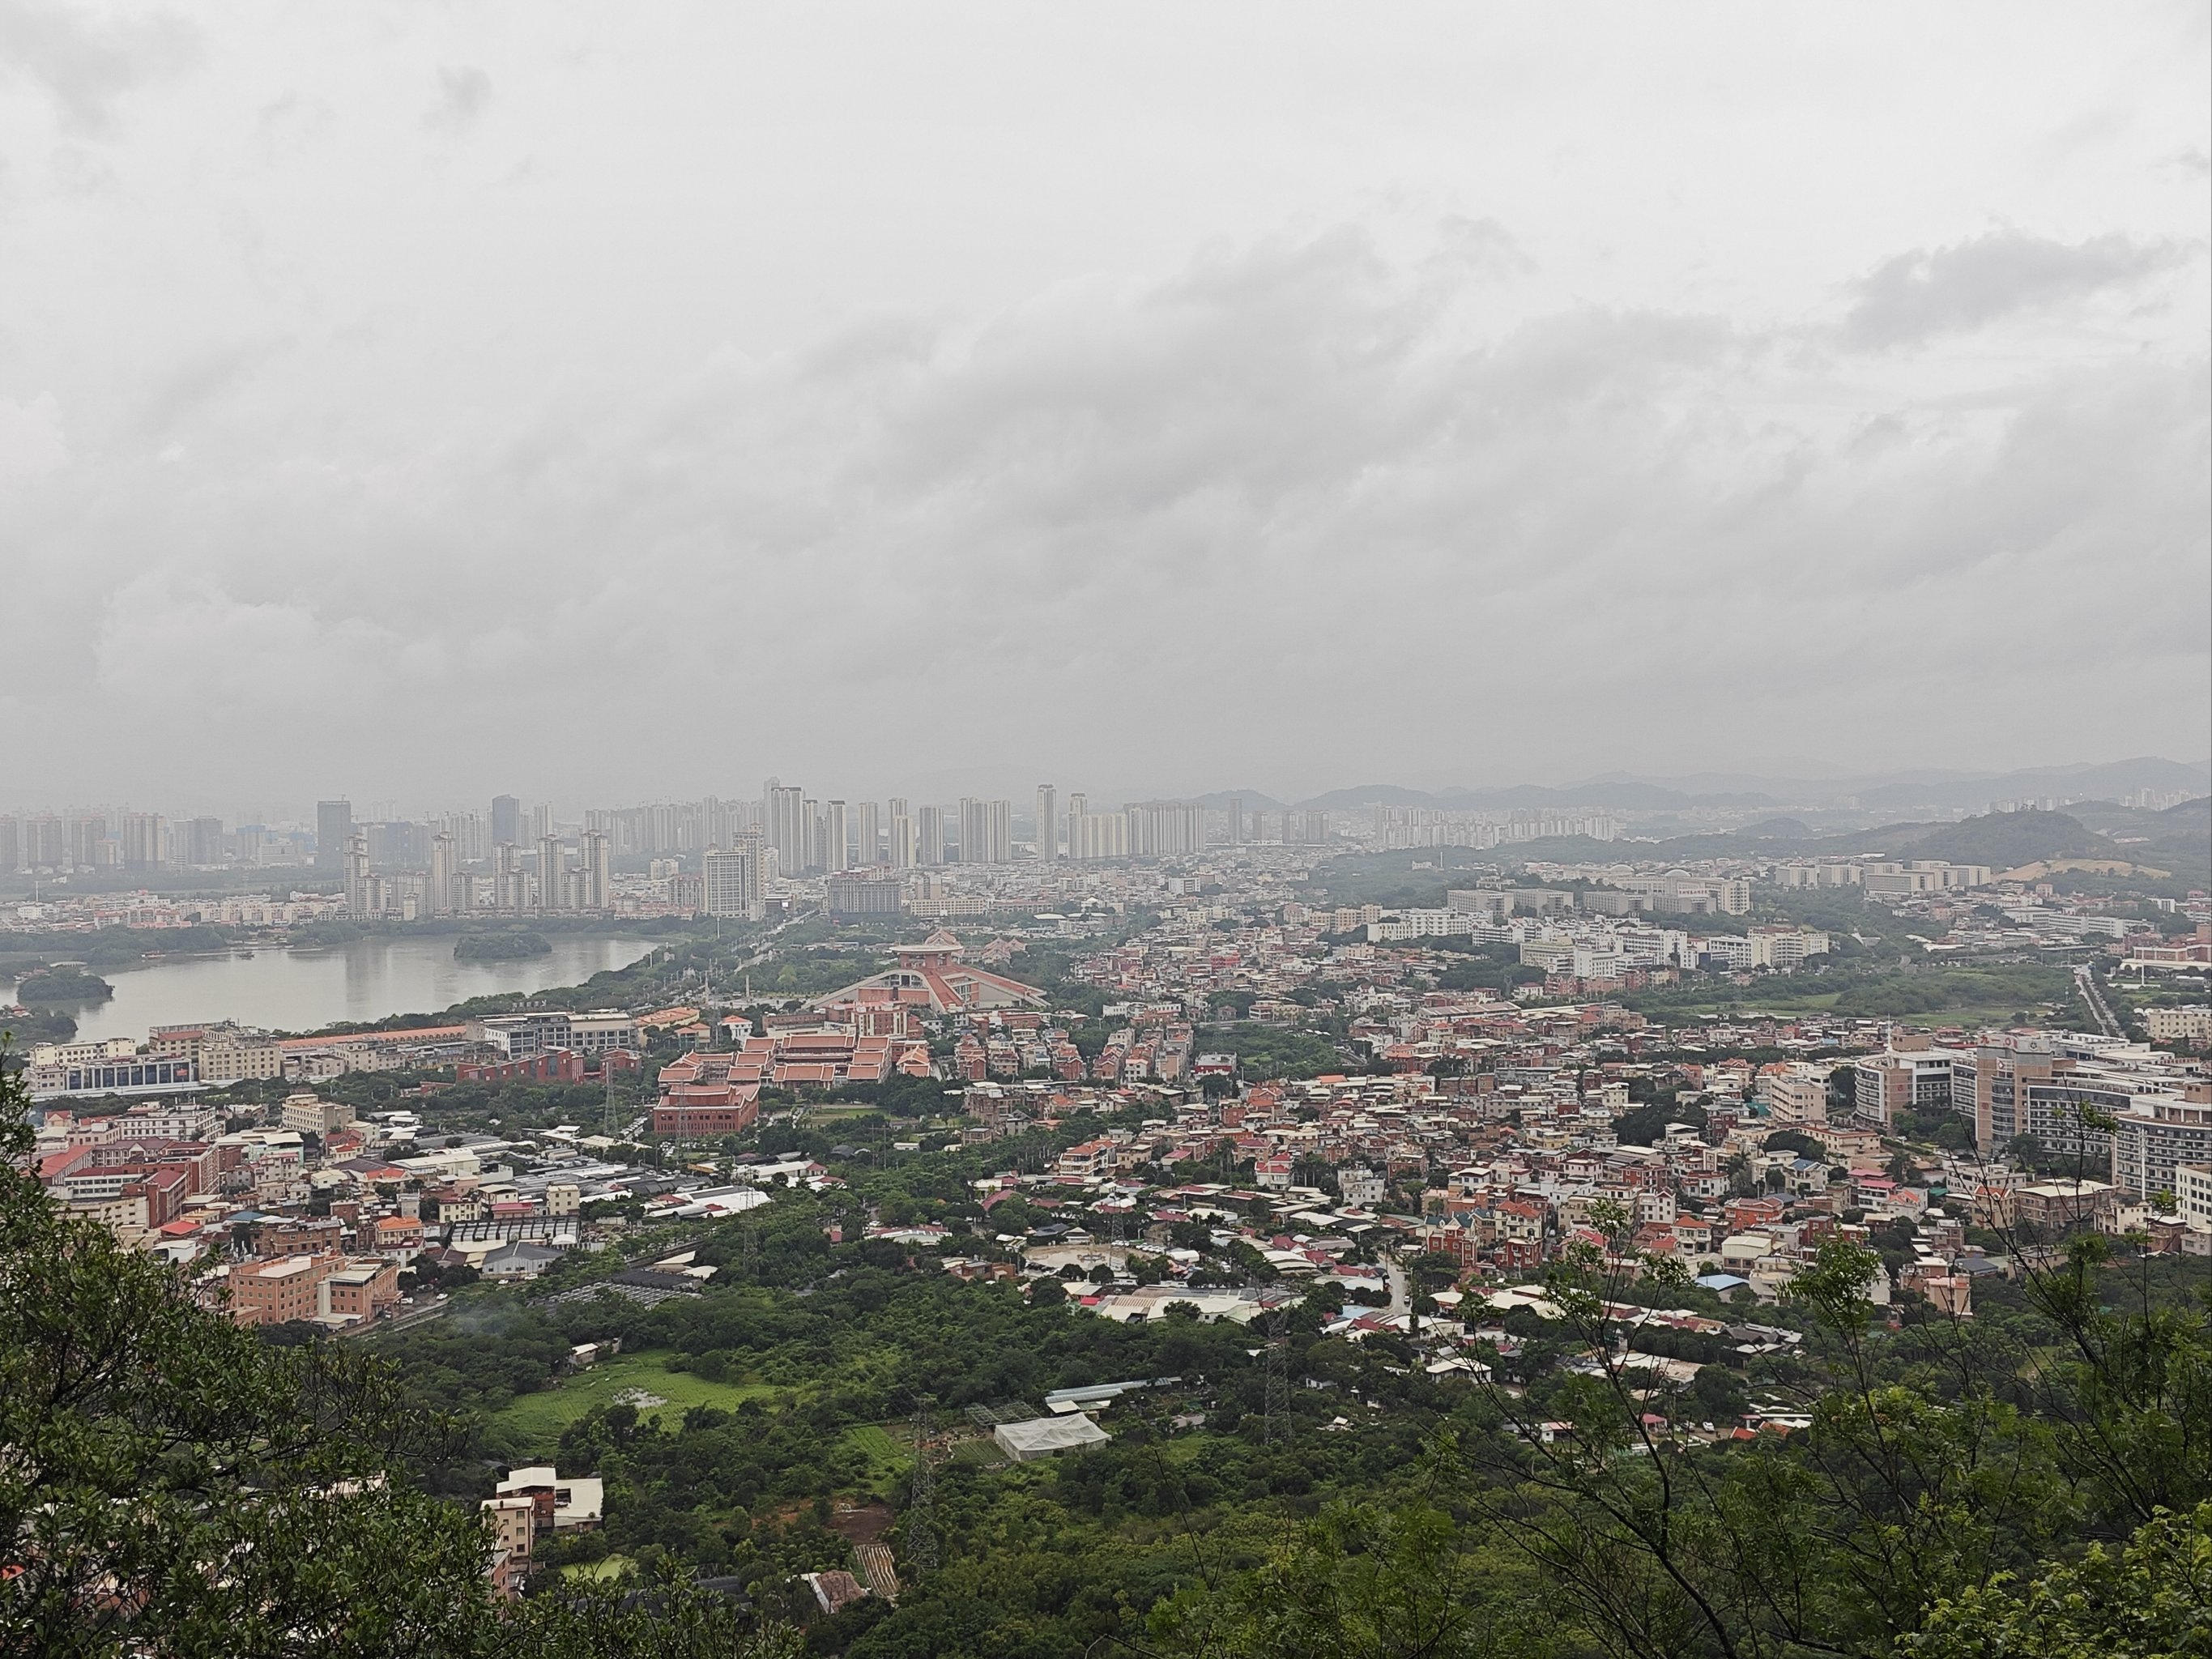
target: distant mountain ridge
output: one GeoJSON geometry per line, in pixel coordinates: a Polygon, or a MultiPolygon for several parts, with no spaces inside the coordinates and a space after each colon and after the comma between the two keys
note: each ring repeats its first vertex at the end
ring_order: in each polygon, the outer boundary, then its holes
{"type": "Polygon", "coordinates": [[[1290,805],[1257,790],[1239,790],[1231,789],[1213,792],[1188,798],[1191,803],[1208,810],[1226,811],[1232,801],[1241,803],[1243,810],[1248,813],[1260,811],[1279,811],[1290,805]]]}
{"type": "Polygon", "coordinates": [[[1296,804],[1311,810],[1355,811],[1376,805],[1450,811],[1508,810],[1553,806],[1649,811],[1690,808],[1760,810],[1856,801],[1862,810],[1875,811],[1887,806],[1978,810],[1994,803],[2066,797],[2112,801],[2145,789],[2212,793],[2212,760],[2188,763],[2148,757],[2112,763],[2073,764],[2002,772],[1910,772],[1826,779],[1766,779],[1708,774],[1681,780],[1612,775],[1565,786],[1521,785],[1424,790],[1380,782],[1334,789],[1296,804]],[[1705,782],[1734,787],[1690,787],[1705,782]]]}
{"type": "Polygon", "coordinates": [[[2033,809],[1996,812],[1954,822],[1896,823],[1841,833],[1815,834],[1784,818],[1740,830],[1650,841],[1601,842],[1582,836],[1516,843],[1496,854],[1510,860],[1601,860],[1625,858],[1662,861],[1741,856],[1810,860],[1884,854],[1894,858],[1985,865],[1998,871],[2061,858],[2086,858],[2165,868],[2193,881],[2212,873],[2212,799],[2200,799],[2160,813],[2127,813],[2136,833],[2120,839],[2101,833],[2068,812],[2033,809]]]}

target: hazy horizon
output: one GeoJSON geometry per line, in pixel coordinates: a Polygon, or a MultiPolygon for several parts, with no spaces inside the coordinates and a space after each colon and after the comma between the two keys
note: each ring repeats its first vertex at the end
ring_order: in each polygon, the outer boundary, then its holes
{"type": "MultiPolygon", "coordinates": [[[[1269,789],[1248,777],[1216,780],[1178,791],[1069,774],[1027,776],[1005,765],[859,781],[775,774],[780,782],[803,787],[811,799],[884,801],[894,797],[948,806],[962,796],[1009,798],[1018,818],[1028,813],[1034,787],[1051,784],[1064,811],[1070,794],[1081,792],[1103,808],[1142,800],[1243,796],[1249,810],[1266,810],[1267,801],[1297,806],[1334,795],[1399,789],[1442,797],[1507,795],[1517,791],[1571,793],[1581,805],[1632,809],[1632,791],[1657,788],[1710,803],[1732,797],[1771,795],[1776,810],[1813,810],[1862,790],[1881,792],[1882,800],[1899,801],[1915,786],[1927,788],[1926,806],[1963,801],[1973,811],[1979,783],[2007,800],[2002,785],[2025,788],[2029,795],[2111,800],[2143,788],[2212,793],[2212,759],[2183,763],[2159,757],[2132,757],[2109,762],[2078,762],[2004,771],[1962,767],[1859,774],[1809,765],[1792,774],[1701,773],[1656,776],[1621,769],[1557,778],[1366,777],[1300,789],[1269,789]],[[1616,800],[1603,799],[1608,784],[1626,784],[1616,800]]],[[[374,797],[340,789],[319,799],[347,799],[356,820],[421,817],[452,811],[486,810],[494,793],[515,795],[527,806],[547,804],[563,822],[574,822],[588,809],[715,798],[748,802],[758,799],[760,785],[727,780],[698,791],[649,790],[631,797],[574,791],[538,798],[493,782],[476,795],[374,797]]],[[[0,798],[0,814],[100,808],[216,814],[230,823],[313,823],[315,799],[270,791],[247,805],[228,801],[113,797],[76,800],[0,798]]],[[[1880,801],[1861,810],[1879,814],[1880,801]]]]}
{"type": "Polygon", "coordinates": [[[0,518],[15,624],[0,708],[24,756],[5,796],[235,812],[337,795],[416,806],[511,793],[569,804],[750,793],[772,771],[818,793],[1018,793],[1041,779],[1107,798],[1248,787],[1291,798],[1385,780],[1419,788],[1694,774],[1990,770],[2212,750],[2212,398],[2207,395],[2212,113],[2202,5],[1492,9],[1412,6],[1378,18],[1311,6],[672,8],[646,15],[507,3],[440,11],[93,9],[0,3],[0,518]]]}

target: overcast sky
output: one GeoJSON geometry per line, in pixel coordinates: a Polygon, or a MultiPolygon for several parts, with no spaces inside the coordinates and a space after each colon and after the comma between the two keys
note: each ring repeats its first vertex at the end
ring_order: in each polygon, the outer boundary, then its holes
{"type": "Polygon", "coordinates": [[[417,808],[511,792],[574,805],[754,789],[769,771],[825,794],[1059,786],[1103,793],[1562,781],[1598,771],[2025,765],[2212,748],[2212,569],[2208,501],[2208,32],[2203,0],[2149,5],[805,4],[85,7],[0,0],[0,724],[15,761],[0,802],[280,811],[332,792],[417,808]]]}

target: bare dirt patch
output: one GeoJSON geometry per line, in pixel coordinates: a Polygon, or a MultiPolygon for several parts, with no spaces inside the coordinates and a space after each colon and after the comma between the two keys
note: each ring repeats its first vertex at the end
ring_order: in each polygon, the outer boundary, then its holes
{"type": "Polygon", "coordinates": [[[842,1503],[837,1505],[830,1524],[833,1529],[855,1546],[877,1541],[893,1524],[894,1516],[887,1504],[878,1502],[857,1505],[842,1503]]]}

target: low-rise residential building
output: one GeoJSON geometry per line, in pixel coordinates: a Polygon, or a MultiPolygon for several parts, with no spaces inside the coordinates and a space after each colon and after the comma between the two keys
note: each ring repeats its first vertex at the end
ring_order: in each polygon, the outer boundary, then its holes
{"type": "Polygon", "coordinates": [[[280,1109],[279,1122],[283,1129],[325,1136],[355,1121],[352,1109],[342,1102],[323,1100],[311,1092],[296,1092],[287,1096],[280,1109]]]}

